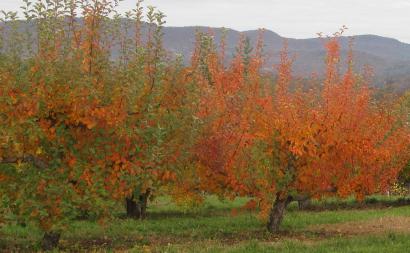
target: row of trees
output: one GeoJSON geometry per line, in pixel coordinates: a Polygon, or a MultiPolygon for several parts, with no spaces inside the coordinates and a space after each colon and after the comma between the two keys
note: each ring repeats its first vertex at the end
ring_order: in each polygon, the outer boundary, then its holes
{"type": "Polygon", "coordinates": [[[176,202],[200,201],[205,193],[231,198],[244,196],[252,198],[248,205],[259,209],[262,217],[268,218],[268,231],[278,231],[286,207],[291,201],[331,195],[346,197],[353,194],[360,200],[366,195],[386,190],[399,176],[409,159],[409,96],[394,100],[376,101],[368,84],[370,76],[354,73],[351,53],[345,73],[340,73],[339,37],[343,31],[323,40],[327,51],[325,78],[302,83],[292,78],[292,60],[284,47],[276,78],[264,72],[263,33],[253,50],[245,37],[239,41],[236,55],[226,65],[225,42],[214,43],[212,34],[198,34],[191,63],[185,66],[179,58],[168,54],[162,47],[162,29],[164,14],[149,6],[145,23],[141,1],[122,19],[116,12],[117,0],[56,0],[31,2],[26,0],[23,11],[26,21],[18,21],[16,13],[6,13],[0,28],[0,197],[2,202],[0,222],[9,222],[11,216],[22,222],[35,222],[44,231],[43,248],[50,249],[58,243],[61,231],[70,220],[85,213],[92,213],[102,220],[109,218],[115,205],[125,202],[128,216],[144,219],[148,198],[160,194],[172,195],[176,202]],[[113,57],[113,51],[121,52],[113,57]]]}

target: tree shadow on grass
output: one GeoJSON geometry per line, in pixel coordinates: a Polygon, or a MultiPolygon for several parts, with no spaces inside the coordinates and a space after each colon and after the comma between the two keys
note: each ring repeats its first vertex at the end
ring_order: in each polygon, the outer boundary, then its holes
{"type": "MultiPolygon", "coordinates": [[[[318,212],[323,211],[346,210],[351,210],[382,209],[386,208],[407,206],[410,205],[410,198],[406,198],[404,197],[392,200],[386,199],[379,199],[375,197],[370,197],[361,202],[355,201],[347,202],[349,201],[329,202],[325,202],[313,203],[303,209],[305,211],[316,211],[318,212]]],[[[290,210],[295,210],[298,208],[294,205],[290,210]]]]}
{"type": "MultiPolygon", "coordinates": [[[[153,211],[148,209],[147,216],[146,220],[160,220],[172,218],[179,218],[183,219],[188,218],[208,218],[218,216],[226,216],[231,214],[233,208],[225,207],[227,208],[221,208],[213,209],[209,207],[205,208],[204,208],[197,211],[181,211],[177,210],[161,211],[153,211]]],[[[118,218],[122,219],[126,219],[128,218],[125,213],[119,213],[118,218]]]]}

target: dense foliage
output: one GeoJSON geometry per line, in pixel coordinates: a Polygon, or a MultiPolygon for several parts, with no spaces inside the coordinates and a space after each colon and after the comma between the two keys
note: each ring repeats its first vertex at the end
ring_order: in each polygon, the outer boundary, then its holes
{"type": "Polygon", "coordinates": [[[326,73],[324,79],[300,84],[292,78],[292,60],[285,48],[282,53],[276,81],[264,71],[263,30],[254,50],[246,38],[239,40],[237,53],[228,65],[225,53],[225,40],[220,41],[218,50],[211,34],[198,34],[191,64],[184,66],[179,58],[164,51],[162,47],[162,29],[164,15],[150,6],[144,23],[140,0],[133,11],[126,13],[126,20],[116,13],[117,1],[99,0],[27,1],[23,11],[26,21],[17,20],[17,13],[5,13],[0,28],[0,187],[1,199],[0,222],[18,221],[38,224],[45,233],[43,244],[44,249],[53,247],[58,240],[60,232],[71,219],[83,215],[94,216],[102,221],[112,216],[111,208],[119,203],[126,203],[127,213],[133,218],[144,218],[148,198],[160,194],[172,195],[177,202],[200,201],[205,192],[225,197],[247,196],[253,199],[246,205],[250,208],[260,207],[262,216],[270,218],[268,228],[272,233],[278,230],[285,208],[290,201],[330,195],[363,197],[376,192],[383,192],[400,177],[408,178],[405,167],[409,159],[409,96],[397,101],[375,101],[366,76],[354,73],[351,54],[345,73],[339,73],[340,55],[338,40],[339,34],[323,40],[327,50],[326,73]],[[23,23],[35,28],[25,30],[23,23]],[[113,56],[113,47],[120,53],[113,56]]]}

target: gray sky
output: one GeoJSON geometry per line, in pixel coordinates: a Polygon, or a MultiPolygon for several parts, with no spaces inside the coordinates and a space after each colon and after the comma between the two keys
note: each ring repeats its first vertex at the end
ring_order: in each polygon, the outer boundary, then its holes
{"type": "MultiPolygon", "coordinates": [[[[395,38],[410,44],[410,0],[277,0],[145,0],[145,5],[152,5],[157,7],[167,15],[167,26],[181,26],[198,25],[235,28],[240,31],[259,28],[266,28],[274,31],[285,37],[302,38],[316,37],[316,32],[323,32],[330,35],[343,25],[349,27],[348,35],[365,34],[373,34],[395,38]]],[[[0,9],[15,10],[21,4],[22,0],[0,0],[0,9]]],[[[128,10],[134,6],[136,0],[125,0],[121,3],[120,10],[128,10]]]]}

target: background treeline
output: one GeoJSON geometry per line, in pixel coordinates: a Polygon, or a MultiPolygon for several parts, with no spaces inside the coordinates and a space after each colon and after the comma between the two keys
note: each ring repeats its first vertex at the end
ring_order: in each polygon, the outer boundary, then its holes
{"type": "Polygon", "coordinates": [[[135,9],[124,15],[134,22],[124,22],[116,12],[117,0],[54,0],[29,2],[23,8],[24,18],[35,28],[26,30],[15,13],[4,13],[0,39],[0,195],[1,201],[0,222],[36,223],[44,232],[43,249],[55,247],[64,228],[74,218],[92,215],[102,222],[112,217],[114,207],[124,203],[128,217],[145,219],[148,200],[159,195],[169,195],[179,204],[200,203],[206,194],[215,194],[224,198],[251,197],[246,208],[257,208],[268,222],[267,229],[272,232],[278,231],[287,205],[292,201],[335,195],[341,197],[356,196],[359,200],[370,194],[384,192],[399,179],[408,181],[409,142],[409,127],[410,93],[402,97],[376,96],[368,84],[372,73],[357,74],[353,71],[352,50],[342,63],[338,39],[343,30],[322,41],[327,52],[324,78],[293,79],[292,74],[292,59],[285,46],[280,55],[276,78],[264,70],[263,30],[254,46],[244,36],[239,40],[235,55],[228,62],[224,37],[216,44],[211,33],[197,33],[194,53],[189,64],[184,64],[181,57],[171,55],[163,49],[163,34],[164,14],[152,7],[144,11],[139,0],[135,9]],[[111,54],[114,46],[120,53],[114,60],[111,54]]]}

